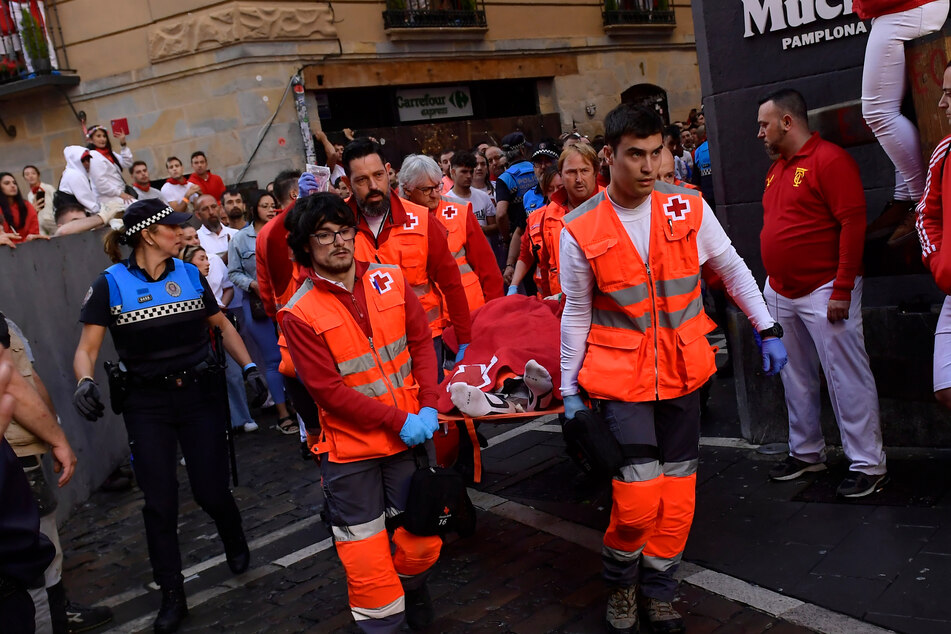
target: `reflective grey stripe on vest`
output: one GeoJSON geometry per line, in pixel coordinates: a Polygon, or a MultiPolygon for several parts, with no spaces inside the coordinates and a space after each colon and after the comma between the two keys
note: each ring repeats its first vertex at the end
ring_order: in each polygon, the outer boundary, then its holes
{"type": "Polygon", "coordinates": [[[643,555],[641,562],[642,566],[652,570],[663,571],[667,571],[679,564],[682,558],[682,552],[671,558],[656,557],[658,556],[643,555]]]}
{"type": "Polygon", "coordinates": [[[307,278],[301,286],[292,296],[284,308],[290,309],[308,292],[314,288],[314,284],[310,278],[307,278]]]}
{"type": "Polygon", "coordinates": [[[389,389],[385,380],[384,379],[380,379],[371,383],[362,385],[354,386],[353,389],[366,396],[373,398],[379,397],[389,393],[389,389]]]}
{"type": "Polygon", "coordinates": [[[703,309],[703,304],[701,296],[697,295],[684,309],[670,312],[664,311],[658,311],[658,317],[659,327],[675,329],[679,327],[688,320],[700,314],[703,309]]]}
{"type": "Polygon", "coordinates": [[[337,367],[343,377],[367,371],[376,367],[376,362],[371,353],[367,353],[358,357],[346,361],[338,362],[337,367]]]}
{"type": "Polygon", "coordinates": [[[592,308],[591,324],[600,326],[630,330],[632,330],[644,333],[651,325],[651,318],[650,313],[645,313],[635,318],[633,318],[622,312],[592,308]]]}
{"type": "Polygon", "coordinates": [[[388,605],[376,608],[368,608],[351,606],[351,613],[355,621],[376,620],[403,613],[405,610],[405,595],[400,597],[388,605]]]}
{"type": "Polygon", "coordinates": [[[603,294],[609,297],[621,306],[628,306],[636,304],[649,298],[650,297],[647,282],[626,288],[604,293],[603,294]]]}
{"type": "Polygon", "coordinates": [[[461,275],[474,272],[473,271],[473,270],[469,264],[463,264],[458,266],[460,274],[461,275]]]}
{"type": "Polygon", "coordinates": [[[616,561],[629,563],[637,559],[641,554],[645,546],[642,546],[633,552],[618,550],[602,544],[602,557],[608,559],[616,561]]]}
{"type": "Polygon", "coordinates": [[[563,222],[565,225],[597,207],[601,202],[605,200],[605,190],[600,192],[577,207],[563,217],[563,222]]]}
{"type": "Polygon", "coordinates": [[[412,359],[409,359],[406,363],[401,366],[396,373],[390,374],[388,378],[393,385],[398,388],[404,386],[405,379],[411,373],[412,367],[412,359]]]}
{"type": "Polygon", "coordinates": [[[336,541],[345,542],[359,541],[367,539],[377,534],[386,530],[385,519],[385,515],[381,514],[380,516],[368,522],[356,525],[348,526],[332,526],[332,532],[336,541]]]}
{"type": "Polygon", "coordinates": [[[668,297],[686,294],[696,289],[700,277],[700,273],[681,278],[655,282],[655,290],[658,297],[668,297]]]}
{"type": "Polygon", "coordinates": [[[674,477],[687,477],[696,473],[697,472],[699,460],[697,458],[692,460],[677,462],[668,462],[663,464],[663,472],[665,476],[674,477]]]}
{"type": "Polygon", "coordinates": [[[381,358],[387,361],[392,361],[398,357],[407,347],[407,339],[405,335],[393,342],[377,349],[381,358]]]}
{"type": "Polygon", "coordinates": [[[125,325],[173,315],[197,311],[203,311],[205,308],[203,298],[194,299],[154,306],[125,313],[118,314],[115,321],[115,325],[125,325]]]}
{"type": "Polygon", "coordinates": [[[417,297],[422,297],[426,295],[432,291],[432,286],[428,281],[416,285],[412,285],[413,290],[417,297]]]}
{"type": "Polygon", "coordinates": [[[461,257],[465,257],[466,255],[466,250],[464,246],[463,246],[461,247],[460,247],[459,251],[453,253],[453,258],[458,260],[461,257]]]}

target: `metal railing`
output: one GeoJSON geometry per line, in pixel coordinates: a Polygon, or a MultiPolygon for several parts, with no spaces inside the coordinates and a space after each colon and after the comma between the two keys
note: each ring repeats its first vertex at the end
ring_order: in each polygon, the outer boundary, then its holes
{"type": "Polygon", "coordinates": [[[603,26],[635,25],[672,25],[676,24],[674,10],[670,8],[668,0],[605,0],[603,14],[603,26]]]}
{"type": "Polygon", "coordinates": [[[60,73],[53,42],[50,36],[44,3],[38,0],[15,2],[0,1],[0,84],[38,76],[60,73]]]}
{"type": "Polygon", "coordinates": [[[400,28],[437,28],[470,27],[483,28],[487,26],[483,0],[387,0],[383,16],[385,29],[400,28]]]}

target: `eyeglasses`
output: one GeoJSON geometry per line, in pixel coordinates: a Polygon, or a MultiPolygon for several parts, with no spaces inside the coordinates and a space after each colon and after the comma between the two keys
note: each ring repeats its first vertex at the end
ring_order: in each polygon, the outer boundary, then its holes
{"type": "Polygon", "coordinates": [[[330,245],[335,243],[338,235],[345,241],[350,241],[354,240],[357,231],[355,227],[347,227],[336,232],[326,231],[320,231],[309,235],[312,237],[321,245],[330,245]]]}
{"type": "Polygon", "coordinates": [[[441,190],[441,185],[433,185],[435,186],[423,187],[415,187],[414,189],[426,195],[431,195],[434,190],[441,190]]]}

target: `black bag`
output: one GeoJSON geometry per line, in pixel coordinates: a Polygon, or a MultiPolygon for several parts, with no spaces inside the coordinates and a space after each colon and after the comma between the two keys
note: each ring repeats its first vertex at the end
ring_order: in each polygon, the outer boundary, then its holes
{"type": "MultiPolygon", "coordinates": [[[[412,475],[409,497],[402,524],[409,532],[420,536],[445,535],[455,531],[464,538],[475,533],[476,522],[475,509],[469,497],[462,475],[454,470],[428,466],[430,462],[426,453],[420,446],[416,448],[416,455],[418,470],[412,475]]],[[[426,442],[427,448],[431,447],[431,442],[426,442]]]]}
{"type": "Polygon", "coordinates": [[[606,421],[593,410],[581,410],[573,418],[564,421],[562,428],[568,454],[585,473],[595,477],[612,478],[624,464],[624,450],[610,430],[606,421]]]}
{"type": "Polygon", "coordinates": [[[259,296],[252,291],[248,291],[246,295],[248,298],[250,311],[252,318],[257,321],[264,321],[269,319],[263,304],[263,302],[259,296]]]}

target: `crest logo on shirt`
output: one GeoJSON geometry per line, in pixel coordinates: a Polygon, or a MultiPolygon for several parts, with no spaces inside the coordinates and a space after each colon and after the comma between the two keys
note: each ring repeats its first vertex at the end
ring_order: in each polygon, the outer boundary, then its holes
{"type": "Polygon", "coordinates": [[[371,284],[381,295],[390,290],[394,284],[394,281],[390,272],[377,270],[371,273],[370,276],[370,280],[371,284]]]}
{"type": "Polygon", "coordinates": [[[805,175],[808,170],[807,168],[801,168],[796,168],[796,170],[793,179],[793,187],[799,187],[803,180],[805,175]]]}
{"type": "Polygon", "coordinates": [[[684,219],[686,215],[690,210],[689,204],[678,195],[675,195],[669,199],[663,208],[664,214],[672,221],[679,221],[684,219]]]}
{"type": "Polygon", "coordinates": [[[446,205],[443,210],[442,214],[446,219],[450,220],[454,218],[458,214],[458,210],[455,206],[451,205],[446,205]]]}
{"type": "Polygon", "coordinates": [[[182,291],[181,287],[173,281],[168,281],[165,285],[165,289],[168,295],[172,297],[178,297],[181,295],[182,291]]]}
{"type": "Polygon", "coordinates": [[[773,181],[775,177],[775,175],[769,175],[766,180],[766,189],[770,186],[773,181]]]}
{"type": "Polygon", "coordinates": [[[408,211],[406,213],[407,217],[407,221],[403,226],[404,229],[410,230],[416,227],[419,223],[419,218],[415,215],[408,211]]]}

